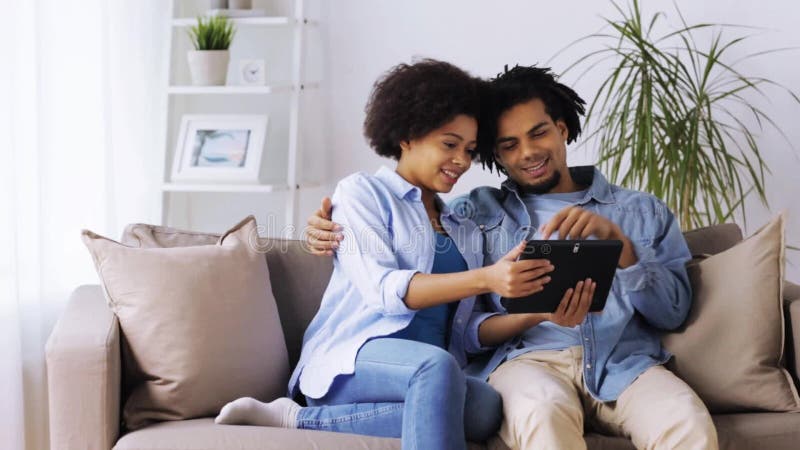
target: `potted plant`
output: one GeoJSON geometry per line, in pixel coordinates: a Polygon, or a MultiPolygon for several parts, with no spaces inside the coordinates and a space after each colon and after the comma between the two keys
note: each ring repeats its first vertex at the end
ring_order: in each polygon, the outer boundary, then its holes
{"type": "Polygon", "coordinates": [[[764,126],[772,127],[786,137],[773,120],[750,100],[754,96],[766,97],[767,87],[776,87],[800,103],[800,98],[791,91],[766,78],[743,74],[737,68],[742,61],[779,50],[760,51],[732,60],[731,54],[748,36],[726,37],[722,34],[734,26],[705,23],[689,25],[678,9],[681,27],[660,32],[665,13],[659,12],[643,18],[638,0],[632,0],[627,10],[612,2],[621,17],[617,19],[605,19],[606,29],[574,42],[597,41],[601,45],[569,66],[565,73],[579,66],[586,74],[602,63],[612,65],[589,109],[586,125],[599,144],[599,164],[615,183],[650,192],[664,200],[677,215],[684,230],[728,221],[738,209],[746,223],[744,200],[753,191],[766,206],[765,176],[769,169],[763,157],[757,136],[764,126]],[[711,36],[703,45],[698,41],[697,33],[711,36]]]}
{"type": "Polygon", "coordinates": [[[219,16],[205,18],[199,17],[196,25],[190,28],[189,34],[195,49],[187,53],[188,61],[193,85],[225,85],[230,56],[229,49],[235,33],[234,25],[225,17],[219,16]]]}

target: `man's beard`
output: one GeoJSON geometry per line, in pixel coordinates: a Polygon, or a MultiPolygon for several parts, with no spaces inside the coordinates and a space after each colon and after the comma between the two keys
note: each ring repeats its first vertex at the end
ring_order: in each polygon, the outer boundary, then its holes
{"type": "Polygon", "coordinates": [[[525,193],[538,195],[547,193],[555,187],[557,186],[560,180],[560,172],[554,171],[553,175],[550,178],[536,184],[520,184],[521,191],[525,193]]]}

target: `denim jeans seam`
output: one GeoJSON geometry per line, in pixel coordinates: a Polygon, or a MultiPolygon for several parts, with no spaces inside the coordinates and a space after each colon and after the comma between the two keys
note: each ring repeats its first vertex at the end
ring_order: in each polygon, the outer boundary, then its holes
{"type": "Polygon", "coordinates": [[[392,412],[403,407],[403,403],[397,403],[399,404],[384,407],[373,410],[348,415],[331,419],[312,419],[298,418],[297,422],[301,429],[304,425],[325,426],[356,421],[392,412]]]}
{"type": "Polygon", "coordinates": [[[355,364],[364,363],[369,363],[389,366],[396,367],[416,367],[416,364],[404,363],[393,363],[384,361],[374,360],[364,358],[360,358],[355,364]]]}

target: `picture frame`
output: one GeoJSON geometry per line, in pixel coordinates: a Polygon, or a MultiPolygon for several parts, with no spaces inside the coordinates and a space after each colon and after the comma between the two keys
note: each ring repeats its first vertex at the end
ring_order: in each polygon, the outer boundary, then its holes
{"type": "Polygon", "coordinates": [[[183,115],[173,158],[171,177],[172,182],[197,182],[258,183],[261,163],[268,126],[268,115],[183,115]]]}

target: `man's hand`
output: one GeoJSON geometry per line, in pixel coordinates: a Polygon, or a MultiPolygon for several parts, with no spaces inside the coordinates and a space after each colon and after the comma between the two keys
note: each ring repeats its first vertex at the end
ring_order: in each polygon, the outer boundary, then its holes
{"type": "Polygon", "coordinates": [[[568,289],[555,312],[550,314],[547,319],[551,322],[564,327],[573,327],[582,323],[589,311],[596,288],[596,283],[589,278],[584,281],[580,281],[574,289],[568,289]]]}
{"type": "Polygon", "coordinates": [[[545,321],[549,321],[558,325],[566,327],[573,327],[582,323],[590,308],[597,284],[588,279],[578,283],[575,289],[569,289],[565,294],[556,311],[551,313],[502,314],[490,317],[481,323],[478,330],[480,344],[486,346],[494,346],[502,343],[545,321]]]}
{"type": "Polygon", "coordinates": [[[523,241],[494,264],[481,269],[487,289],[504,297],[513,298],[527,296],[541,291],[550,280],[546,274],[554,270],[554,266],[547,260],[543,259],[517,260],[524,250],[526,242],[523,241]]]}
{"type": "Polygon", "coordinates": [[[338,248],[340,242],[344,237],[341,233],[341,226],[331,221],[331,216],[332,206],[330,197],[323,198],[321,208],[309,217],[307,221],[308,226],[306,230],[306,242],[311,253],[315,255],[323,255],[332,256],[334,250],[338,248]]]}
{"type": "Polygon", "coordinates": [[[553,232],[557,231],[560,239],[585,239],[592,235],[601,240],[620,240],[623,244],[623,248],[619,262],[619,267],[625,268],[635,264],[638,260],[632,244],[619,226],[605,217],[577,206],[572,206],[561,210],[546,224],[541,229],[543,239],[548,239],[553,232]]]}

